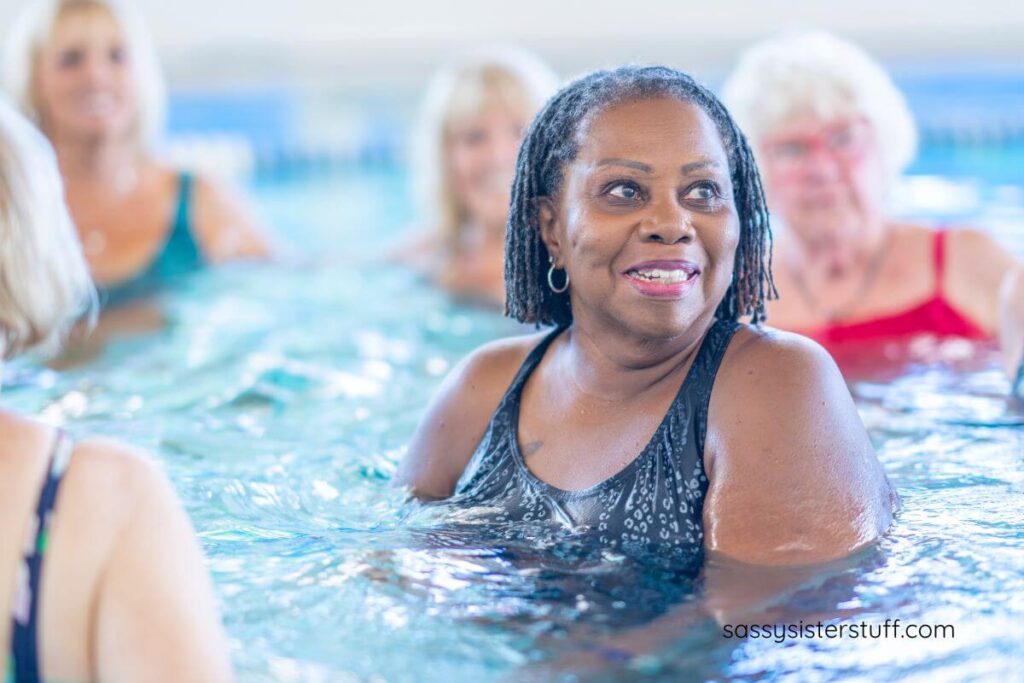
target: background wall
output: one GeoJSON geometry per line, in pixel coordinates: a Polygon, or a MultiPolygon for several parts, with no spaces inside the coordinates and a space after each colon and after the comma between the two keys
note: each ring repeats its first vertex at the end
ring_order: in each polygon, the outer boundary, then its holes
{"type": "MultiPolygon", "coordinates": [[[[858,0],[854,2],[761,0],[631,0],[517,0],[513,2],[482,2],[478,0],[359,0],[137,0],[161,48],[172,83],[183,86],[213,85],[229,82],[237,86],[281,81],[380,88],[415,87],[451,50],[495,42],[515,42],[537,51],[564,74],[623,61],[663,61],[713,78],[728,69],[739,49],[752,40],[790,26],[809,25],[827,27],[859,42],[885,61],[910,68],[920,63],[942,62],[954,68],[979,61],[1020,67],[1024,53],[1024,3],[1001,0],[944,1],[912,0],[858,0]]],[[[20,0],[0,0],[0,26],[5,28],[20,6],[20,0]]]]}

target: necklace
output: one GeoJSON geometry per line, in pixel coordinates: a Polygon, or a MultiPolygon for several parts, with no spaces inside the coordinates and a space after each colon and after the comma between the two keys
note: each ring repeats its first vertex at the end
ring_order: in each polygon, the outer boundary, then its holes
{"type": "Polygon", "coordinates": [[[886,250],[884,243],[872,256],[866,267],[856,290],[853,295],[843,305],[832,308],[824,306],[807,285],[801,273],[790,265],[789,271],[794,281],[796,288],[806,305],[818,316],[823,318],[830,324],[843,320],[853,311],[875,282],[885,259],[886,250]]]}

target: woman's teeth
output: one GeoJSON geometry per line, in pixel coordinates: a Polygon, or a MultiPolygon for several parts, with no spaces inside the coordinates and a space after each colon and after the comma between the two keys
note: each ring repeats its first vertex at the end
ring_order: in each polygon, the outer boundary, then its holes
{"type": "Polygon", "coordinates": [[[686,270],[664,270],[656,269],[639,271],[634,270],[629,272],[630,276],[640,279],[668,284],[683,282],[687,280],[692,276],[686,270]]]}

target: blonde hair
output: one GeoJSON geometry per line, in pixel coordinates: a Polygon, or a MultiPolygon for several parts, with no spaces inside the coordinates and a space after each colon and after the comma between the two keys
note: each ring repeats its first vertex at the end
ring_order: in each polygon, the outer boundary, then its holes
{"type": "Polygon", "coordinates": [[[166,89],[153,44],[143,22],[132,6],[116,0],[37,0],[27,6],[15,21],[5,42],[0,76],[4,90],[13,98],[24,114],[38,126],[41,122],[40,103],[36,101],[35,80],[39,54],[60,18],[71,10],[91,8],[105,10],[120,27],[133,77],[137,101],[136,143],[143,149],[154,149],[163,133],[166,104],[166,89]]]}
{"type": "Polygon", "coordinates": [[[96,296],[74,226],[64,203],[62,182],[53,150],[43,136],[0,96],[0,339],[3,360],[30,348],[39,347],[46,352],[55,351],[63,335],[78,318],[94,312],[96,296]]]}
{"type": "Polygon", "coordinates": [[[735,69],[723,86],[722,99],[756,150],[763,137],[795,114],[808,112],[825,119],[852,112],[865,116],[875,133],[884,170],[894,180],[914,158],[917,145],[916,127],[905,99],[886,72],[861,48],[824,31],[807,31],[781,35],[758,43],[743,52],[735,69]]]}
{"type": "Polygon", "coordinates": [[[412,146],[414,188],[420,211],[426,222],[436,230],[443,243],[449,247],[454,244],[466,219],[450,186],[446,150],[446,142],[452,122],[480,112],[494,102],[502,103],[522,113],[528,123],[558,86],[558,79],[554,72],[534,55],[516,48],[503,48],[464,56],[438,72],[431,81],[422,104],[412,146]]]}

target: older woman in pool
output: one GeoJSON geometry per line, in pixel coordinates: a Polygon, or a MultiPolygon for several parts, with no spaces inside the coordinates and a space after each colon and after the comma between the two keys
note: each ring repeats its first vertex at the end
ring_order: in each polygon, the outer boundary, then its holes
{"type": "MultiPolygon", "coordinates": [[[[113,441],[87,439],[73,443],[66,434],[43,423],[0,410],[0,615],[0,669],[8,673],[6,680],[28,683],[41,680],[164,681],[226,681],[232,678],[226,646],[198,545],[170,484],[144,459],[113,441]]],[[[90,307],[95,294],[64,203],[57,164],[44,138],[0,97],[0,363],[31,347],[52,346],[63,330],[90,307]]]]}
{"type": "Polygon", "coordinates": [[[114,304],[154,292],[171,277],[199,268],[203,263],[267,255],[267,245],[244,206],[209,180],[167,167],[153,156],[153,144],[162,124],[164,93],[157,63],[144,29],[129,8],[113,0],[39,0],[25,9],[6,42],[4,84],[29,118],[37,123],[55,147],[65,183],[67,201],[83,244],[93,278],[104,293],[104,302],[114,304]]]}
{"type": "Polygon", "coordinates": [[[507,521],[545,520],[587,533],[606,547],[652,549],[699,563],[706,549],[752,564],[779,565],[819,562],[842,556],[874,540],[889,526],[895,497],[881,469],[845,385],[829,355],[802,337],[737,323],[741,315],[761,322],[772,285],[767,267],[769,230],[757,169],[744,138],[716,97],[684,74],[662,67],[628,67],[589,75],[560,90],[532,123],[519,155],[506,243],[507,311],[521,321],[558,325],[553,332],[492,343],[476,351],[450,375],[417,430],[396,479],[422,498],[455,498],[493,508],[507,521]]]}
{"type": "Polygon", "coordinates": [[[458,295],[498,306],[504,301],[503,259],[505,227],[517,151],[527,124],[557,87],[556,75],[536,57],[520,50],[507,49],[466,56],[437,74],[427,91],[413,143],[414,181],[427,234],[397,254],[398,258],[416,267],[437,284],[458,295]]]}
{"type": "Polygon", "coordinates": [[[881,67],[859,48],[826,33],[816,32],[777,37],[748,49],[724,87],[723,98],[758,154],[769,203],[788,229],[779,237],[774,274],[782,297],[767,307],[773,325],[808,335],[842,356],[860,351],[866,343],[921,334],[972,339],[1000,336],[1007,370],[1014,373],[1024,351],[1024,277],[1021,263],[984,233],[964,228],[937,229],[893,220],[886,213],[886,201],[900,172],[913,157],[916,141],[915,127],[904,99],[881,67]]]}

